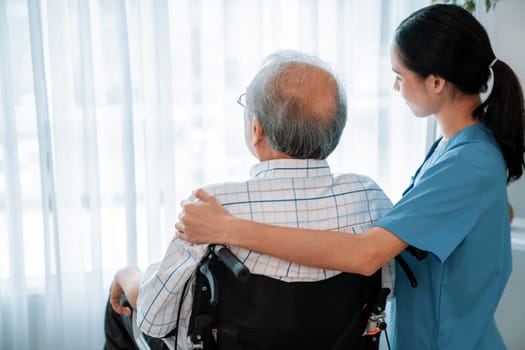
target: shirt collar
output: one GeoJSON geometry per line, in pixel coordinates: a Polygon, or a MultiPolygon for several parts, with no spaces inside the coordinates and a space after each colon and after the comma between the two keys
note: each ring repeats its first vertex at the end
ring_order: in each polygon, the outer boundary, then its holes
{"type": "Polygon", "coordinates": [[[330,175],[331,173],[329,166],[326,160],[302,159],[275,159],[273,160],[263,161],[253,166],[250,171],[251,177],[256,178],[265,177],[263,178],[302,177],[310,177],[330,175]]]}
{"type": "MultiPolygon", "coordinates": [[[[459,131],[440,147],[436,147],[432,147],[427,157],[435,151],[440,150],[440,154],[462,144],[467,143],[474,141],[477,142],[481,140],[487,139],[494,143],[492,133],[483,123],[480,122],[475,124],[468,126],[459,131]]],[[[436,146],[438,145],[442,138],[439,138],[435,143],[436,146]]]]}

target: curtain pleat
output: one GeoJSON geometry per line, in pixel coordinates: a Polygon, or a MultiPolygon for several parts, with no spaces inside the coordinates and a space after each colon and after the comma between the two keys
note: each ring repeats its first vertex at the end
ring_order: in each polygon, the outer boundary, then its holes
{"type": "MultiPolygon", "coordinates": [[[[5,44],[0,46],[0,112],[3,117],[0,123],[0,129],[4,154],[4,167],[10,170],[5,173],[5,210],[7,226],[8,259],[3,260],[9,265],[9,274],[13,276],[21,276],[25,275],[24,260],[22,206],[21,191],[19,177],[17,129],[12,96],[12,76],[9,51],[9,43],[5,2],[0,2],[0,42],[5,44]]],[[[28,334],[26,326],[28,322],[28,308],[26,296],[26,284],[23,278],[6,281],[0,278],[0,309],[6,309],[5,304],[13,306],[8,311],[8,317],[3,316],[4,312],[0,313],[0,347],[28,348],[28,334]],[[16,332],[23,337],[14,339],[8,336],[10,332],[16,332]],[[4,299],[5,295],[9,296],[4,299]]]]}
{"type": "MultiPolygon", "coordinates": [[[[63,267],[61,263],[62,259],[58,226],[58,220],[55,185],[54,159],[49,110],[49,97],[47,85],[46,60],[44,52],[41,3],[37,0],[27,2],[30,38],[34,93],[40,169],[41,201],[42,226],[44,235],[45,277],[45,289],[44,306],[45,314],[40,316],[45,320],[45,329],[47,334],[55,334],[55,337],[44,337],[44,344],[49,348],[62,349],[64,333],[58,331],[64,324],[63,316],[62,271],[63,267]]],[[[31,313],[27,312],[29,318],[31,313]]]]}

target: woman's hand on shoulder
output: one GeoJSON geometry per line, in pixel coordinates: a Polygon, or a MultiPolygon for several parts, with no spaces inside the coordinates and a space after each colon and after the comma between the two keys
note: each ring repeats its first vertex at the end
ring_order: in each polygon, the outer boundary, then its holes
{"type": "Polygon", "coordinates": [[[227,221],[231,217],[229,213],[216,198],[202,189],[198,189],[193,193],[193,197],[197,200],[189,200],[181,202],[182,210],[179,216],[179,220],[175,226],[177,233],[177,237],[190,243],[197,243],[201,244],[208,243],[225,243],[225,237],[227,229],[227,221]]]}

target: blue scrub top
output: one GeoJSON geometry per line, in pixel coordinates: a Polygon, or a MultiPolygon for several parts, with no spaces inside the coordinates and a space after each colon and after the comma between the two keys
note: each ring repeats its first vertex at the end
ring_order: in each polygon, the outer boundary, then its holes
{"type": "Polygon", "coordinates": [[[400,201],[376,225],[385,228],[410,245],[429,252],[428,256],[420,261],[407,252],[401,253],[418,279],[419,287],[412,288],[401,268],[396,275],[396,294],[394,304],[395,326],[394,349],[399,350],[413,349],[488,350],[506,349],[495,324],[493,316],[511,271],[511,251],[509,213],[506,185],[506,166],[500,150],[490,130],[480,123],[463,129],[438,148],[439,139],[434,145],[400,201]]]}

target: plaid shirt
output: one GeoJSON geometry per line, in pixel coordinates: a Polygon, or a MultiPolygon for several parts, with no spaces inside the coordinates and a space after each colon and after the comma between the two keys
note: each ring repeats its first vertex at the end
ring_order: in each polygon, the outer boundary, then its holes
{"type": "MultiPolygon", "coordinates": [[[[277,159],[259,163],[251,169],[251,179],[244,182],[227,183],[208,186],[206,190],[217,197],[233,216],[259,222],[282,226],[313,229],[342,231],[351,234],[361,233],[371,228],[376,220],[391,208],[391,202],[375,182],[367,177],[354,174],[333,175],[326,160],[277,159]]],[[[184,284],[191,276],[206,251],[206,245],[191,245],[175,238],[171,242],[162,261],[148,268],[140,288],[137,305],[137,322],[141,331],[155,337],[162,337],[171,331],[175,326],[176,317],[184,284]]],[[[315,281],[329,278],[339,273],[338,271],[309,267],[237,247],[231,247],[232,252],[238,256],[253,274],[259,274],[286,281],[315,281]]],[[[179,325],[181,338],[178,343],[180,349],[187,349],[187,327],[191,310],[192,292],[184,297],[179,325]]],[[[389,265],[383,269],[383,281],[386,286],[393,288],[393,265],[389,265]]],[[[173,339],[168,339],[168,344],[173,348],[173,339]]]]}

